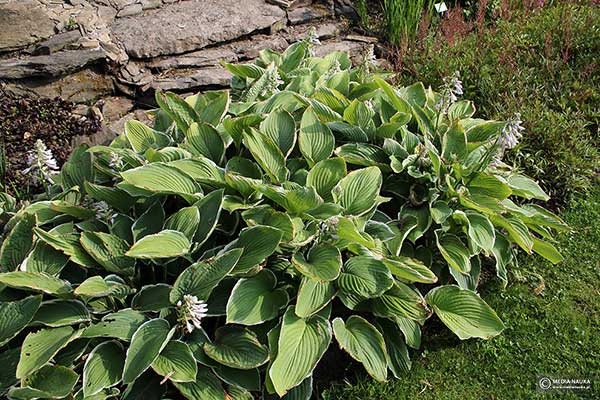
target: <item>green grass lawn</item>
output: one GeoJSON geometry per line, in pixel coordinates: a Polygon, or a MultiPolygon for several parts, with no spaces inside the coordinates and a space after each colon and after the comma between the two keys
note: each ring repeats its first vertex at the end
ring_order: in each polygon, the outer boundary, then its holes
{"type": "Polygon", "coordinates": [[[335,384],[322,395],[325,400],[342,399],[501,399],[600,398],[600,269],[600,190],[596,190],[585,200],[576,201],[563,216],[574,232],[558,237],[560,248],[566,260],[554,266],[537,257],[521,257],[520,267],[512,271],[508,288],[504,290],[496,283],[488,284],[481,289],[481,295],[497,312],[507,327],[503,334],[490,341],[470,340],[462,343],[440,324],[423,333],[422,351],[412,354],[413,368],[405,378],[382,384],[374,381],[363,372],[349,373],[347,382],[335,384]],[[596,379],[595,386],[589,391],[541,392],[536,390],[536,380],[540,376],[596,379]]]}

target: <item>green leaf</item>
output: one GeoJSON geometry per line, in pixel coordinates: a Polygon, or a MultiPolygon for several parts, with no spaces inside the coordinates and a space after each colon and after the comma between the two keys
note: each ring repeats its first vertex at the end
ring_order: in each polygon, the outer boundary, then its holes
{"type": "Polygon", "coordinates": [[[377,84],[384,92],[390,102],[395,108],[397,111],[409,114],[412,114],[412,110],[411,106],[407,101],[400,97],[397,91],[388,83],[382,79],[375,76],[374,79],[377,84]]]}
{"type": "Polygon", "coordinates": [[[459,120],[472,117],[476,111],[473,102],[465,100],[461,100],[454,103],[448,108],[448,112],[447,114],[450,121],[459,120]]]}
{"type": "Polygon", "coordinates": [[[495,233],[493,225],[485,215],[480,213],[467,211],[466,214],[469,224],[468,229],[468,234],[472,241],[486,251],[491,251],[494,245],[495,239],[495,233]]]}
{"type": "Polygon", "coordinates": [[[0,250],[0,271],[13,271],[17,269],[30,251],[33,246],[33,229],[36,223],[35,215],[31,214],[24,214],[7,236],[5,237],[0,250]]]}
{"type": "Polygon", "coordinates": [[[140,122],[135,120],[130,120],[125,123],[125,135],[134,151],[138,153],[143,153],[150,148],[161,148],[169,145],[170,140],[168,136],[151,128],[140,122]]]}
{"type": "Polygon", "coordinates": [[[318,312],[326,306],[335,297],[336,291],[335,287],[332,282],[320,282],[303,276],[298,292],[295,309],[296,315],[302,318],[306,318],[318,312]]]}
{"type": "Polygon", "coordinates": [[[317,244],[310,249],[306,259],[301,253],[295,253],[291,261],[295,268],[304,275],[318,281],[332,281],[338,278],[342,265],[342,259],[341,254],[338,248],[333,246],[317,244]]]}
{"type": "Polygon", "coordinates": [[[511,240],[515,242],[524,250],[529,253],[531,253],[534,243],[527,227],[521,220],[516,217],[510,216],[503,217],[499,215],[494,216],[490,216],[491,222],[496,226],[506,229],[511,240]]]}
{"type": "Polygon", "coordinates": [[[418,323],[410,319],[402,317],[396,317],[392,320],[394,320],[404,335],[407,345],[415,349],[419,349],[421,342],[421,332],[420,327],[418,323]]]}
{"type": "Polygon", "coordinates": [[[522,175],[516,174],[508,177],[507,181],[509,186],[512,190],[512,194],[528,199],[538,199],[544,201],[548,201],[550,198],[536,182],[529,178],[522,175]]]}
{"type": "Polygon", "coordinates": [[[101,232],[82,232],[80,239],[80,243],[87,253],[99,264],[104,267],[107,271],[129,276],[133,275],[135,268],[135,260],[124,256],[130,246],[126,241],[117,236],[101,232]]]}
{"type": "Polygon", "coordinates": [[[195,382],[198,370],[197,363],[188,345],[181,341],[171,340],[167,344],[151,365],[153,370],[160,375],[166,377],[173,382],[195,382]]]}
{"type": "Polygon", "coordinates": [[[201,192],[201,189],[191,177],[176,167],[163,163],[152,163],[140,167],[121,172],[122,177],[125,182],[136,187],[155,193],[181,195],[192,195],[201,192]]]}
{"type": "Polygon", "coordinates": [[[533,237],[533,245],[532,249],[538,254],[550,261],[551,263],[556,264],[562,261],[563,258],[559,251],[550,243],[544,241],[537,238],[533,237]]]}
{"type": "Polygon", "coordinates": [[[67,282],[55,277],[40,273],[16,271],[14,272],[0,273],[0,283],[4,284],[10,287],[25,290],[29,290],[56,295],[63,295],[71,292],[71,287],[67,282]]]}
{"type": "Polygon", "coordinates": [[[385,343],[381,333],[372,325],[367,321],[361,317],[354,315],[349,317],[345,323],[340,317],[333,320],[333,330],[340,347],[350,354],[356,360],[362,363],[366,370],[371,376],[379,381],[384,382],[387,380],[387,357],[385,343]]]}
{"type": "Polygon", "coordinates": [[[383,336],[386,345],[387,361],[388,367],[396,378],[400,379],[408,373],[411,367],[411,363],[406,345],[399,327],[391,321],[386,319],[379,319],[377,322],[379,329],[383,336]]]}
{"type": "Polygon", "coordinates": [[[379,296],[392,287],[393,279],[389,268],[381,261],[369,256],[355,256],[347,260],[337,281],[338,287],[344,291],[355,295],[365,299],[379,296]]]}
{"type": "Polygon", "coordinates": [[[443,158],[449,161],[463,161],[467,154],[467,140],[464,128],[462,126],[459,121],[455,121],[444,134],[442,141],[442,154],[443,158]]]}
{"type": "Polygon", "coordinates": [[[301,119],[300,132],[298,141],[300,150],[302,154],[307,160],[311,166],[320,161],[329,158],[333,152],[335,145],[335,139],[330,129],[325,125],[320,122],[312,107],[308,107],[304,112],[301,119]]]}
{"type": "Polygon", "coordinates": [[[132,337],[130,346],[128,348],[123,371],[123,383],[128,384],[134,381],[153,363],[172,337],[174,330],[170,330],[169,323],[163,319],[153,319],[141,324],[132,337]]]}
{"type": "Polygon", "coordinates": [[[164,230],[156,234],[145,236],[134,244],[125,254],[128,257],[144,259],[155,259],[176,257],[188,254],[191,248],[191,244],[187,237],[182,232],[171,230],[164,230]]]}
{"type": "Polygon", "coordinates": [[[131,304],[132,309],[144,312],[151,311],[159,311],[165,308],[171,307],[170,296],[172,288],[170,285],[159,283],[159,284],[143,286],[132,299],[131,304]]]}
{"type": "Polygon", "coordinates": [[[41,241],[37,241],[33,249],[23,262],[25,272],[38,273],[42,273],[48,275],[58,275],[66,265],[69,260],[69,256],[66,255],[41,241]]]}
{"type": "Polygon", "coordinates": [[[11,302],[4,302],[0,303],[0,347],[7,343],[29,324],[41,304],[42,296],[31,296],[23,299],[11,302]]]}
{"type": "MultiPolygon", "coordinates": [[[[249,391],[261,391],[261,386],[260,373],[258,369],[253,369],[245,370],[228,367],[221,364],[214,363],[216,364],[212,368],[213,372],[222,380],[228,384],[233,386],[228,388],[229,395],[232,396],[231,389],[234,387],[238,389],[249,391]]],[[[252,400],[254,399],[250,393],[246,392],[247,396],[240,398],[233,396],[231,400],[252,400]]]]}
{"type": "Polygon", "coordinates": [[[176,94],[168,92],[164,93],[157,91],[155,95],[156,101],[161,109],[175,122],[178,128],[182,133],[187,131],[192,123],[199,121],[199,117],[195,110],[186,101],[176,94]]]}
{"type": "Polygon", "coordinates": [[[84,329],[81,335],[82,338],[91,337],[102,337],[117,338],[126,341],[130,341],[133,335],[140,326],[146,319],[143,313],[129,309],[122,309],[117,312],[105,315],[101,321],[84,329]]]}
{"type": "Polygon", "coordinates": [[[382,260],[395,277],[411,282],[430,283],[435,283],[438,279],[436,275],[420,261],[414,258],[402,256],[387,256],[382,260]]]}
{"type": "Polygon", "coordinates": [[[248,78],[254,79],[258,78],[264,74],[265,69],[257,65],[253,64],[232,64],[223,62],[220,64],[233,74],[243,79],[248,78]]]}
{"type": "Polygon", "coordinates": [[[467,248],[457,236],[449,233],[442,233],[441,230],[435,230],[437,246],[445,260],[448,262],[449,266],[461,273],[467,273],[471,270],[470,254],[467,248]]]}
{"type": "Polygon", "coordinates": [[[96,201],[104,201],[111,207],[126,214],[134,203],[136,199],[117,187],[108,187],[95,184],[85,181],[84,185],[86,193],[96,201]]]}
{"type": "Polygon", "coordinates": [[[107,341],[98,345],[91,351],[86,360],[83,370],[83,392],[86,397],[100,393],[103,389],[112,387],[121,381],[125,360],[125,354],[123,346],[118,341],[107,341]]]}
{"type": "Polygon", "coordinates": [[[265,120],[260,123],[260,132],[269,138],[281,151],[284,157],[287,157],[293,149],[296,143],[295,122],[293,118],[288,112],[281,110],[275,110],[269,114],[265,120]]]}
{"type": "Polygon", "coordinates": [[[191,241],[192,241],[200,222],[200,212],[199,207],[193,206],[185,207],[180,209],[169,217],[165,222],[164,229],[178,231],[182,233],[191,241]]]}
{"type": "Polygon", "coordinates": [[[489,339],[501,333],[505,326],[493,310],[473,291],[462,289],[454,285],[435,287],[427,294],[426,299],[427,303],[431,306],[442,322],[462,340],[468,339],[474,337],[489,339]]]}
{"type": "Polygon", "coordinates": [[[283,153],[271,139],[254,128],[251,128],[243,133],[244,141],[247,147],[250,151],[255,159],[261,167],[267,174],[273,183],[279,183],[285,181],[288,175],[288,171],[285,165],[285,159],[283,153]]]}
{"type": "Polygon", "coordinates": [[[225,400],[225,393],[218,378],[207,368],[198,368],[198,371],[195,382],[179,383],[181,382],[173,382],[174,386],[178,389],[185,398],[189,400],[225,400]]]}
{"type": "Polygon", "coordinates": [[[169,296],[171,303],[174,304],[183,299],[183,296],[187,294],[196,296],[200,299],[207,301],[212,291],[219,283],[223,279],[231,272],[240,258],[242,253],[242,249],[233,249],[213,259],[198,262],[193,264],[187,268],[177,277],[169,296]]]}
{"type": "Polygon", "coordinates": [[[441,224],[446,221],[446,219],[452,215],[453,211],[449,206],[447,202],[439,200],[434,202],[434,203],[430,205],[430,211],[432,219],[437,223],[441,224]]]}
{"type": "Polygon", "coordinates": [[[195,156],[203,156],[213,161],[218,164],[220,164],[225,152],[225,146],[221,137],[215,128],[207,124],[202,124],[192,123],[185,135],[185,139],[188,150],[195,156]]]}
{"type": "Polygon", "coordinates": [[[72,391],[80,376],[72,370],[62,366],[55,366],[47,365],[23,379],[20,388],[13,388],[9,393],[10,399],[59,399],[68,396],[72,391]]]}
{"type": "Polygon", "coordinates": [[[71,261],[84,267],[97,265],[95,261],[82,247],[80,241],[80,234],[71,232],[72,233],[61,233],[53,231],[47,232],[39,228],[34,228],[34,232],[38,238],[55,249],[60,251],[69,256],[71,261]]]}
{"type": "Polygon", "coordinates": [[[374,314],[386,317],[405,317],[417,321],[423,321],[430,316],[430,311],[426,305],[424,299],[418,291],[401,282],[397,281],[390,289],[383,294],[371,300],[371,307],[374,314]]]}
{"type": "Polygon", "coordinates": [[[82,296],[94,298],[101,297],[112,296],[124,298],[126,296],[134,292],[133,290],[120,279],[115,280],[108,278],[103,278],[100,276],[94,276],[87,279],[83,282],[75,289],[74,294],[77,296],[82,296]]]}
{"type": "Polygon", "coordinates": [[[327,202],[333,201],[332,190],[337,184],[347,173],[346,168],[346,164],[343,158],[333,158],[329,159],[323,160],[315,164],[308,173],[306,185],[315,188],[318,194],[327,202]]]}
{"type": "Polygon", "coordinates": [[[235,323],[245,325],[256,325],[272,319],[278,316],[279,310],[286,306],[289,300],[287,292],[283,289],[277,288],[277,280],[274,274],[270,270],[264,269],[252,277],[240,279],[234,287],[227,303],[227,323],[235,323]]]}
{"type": "Polygon", "coordinates": [[[83,303],[77,300],[64,300],[56,299],[43,302],[33,318],[33,322],[52,327],[58,327],[68,325],[72,325],[90,321],[91,319],[90,313],[83,303]]]}
{"type": "Polygon", "coordinates": [[[331,328],[328,320],[319,315],[303,319],[296,316],[294,307],[289,307],[284,316],[281,325],[281,331],[278,342],[278,352],[269,369],[268,374],[278,395],[283,396],[291,389],[299,385],[310,375],[329,346],[331,339],[331,328]]]}
{"type": "Polygon", "coordinates": [[[261,263],[275,251],[282,237],[282,233],[279,229],[263,226],[257,226],[255,227],[245,228],[241,231],[237,242],[233,248],[243,248],[242,255],[233,271],[235,273],[243,273],[247,272],[261,263]]]}
{"type": "Polygon", "coordinates": [[[24,340],[21,349],[21,354],[16,373],[17,378],[22,379],[26,377],[41,368],[56,355],[56,353],[66,345],[71,339],[74,333],[73,328],[69,327],[59,327],[61,328],[43,329],[34,333],[29,333],[24,340]]]}
{"type": "Polygon", "coordinates": [[[502,200],[508,197],[512,194],[512,191],[508,184],[496,177],[491,175],[487,175],[479,172],[470,182],[467,186],[471,195],[479,195],[488,196],[493,198],[502,200]]]}
{"type": "Polygon", "coordinates": [[[255,334],[248,329],[230,326],[224,326],[216,330],[214,343],[204,343],[204,350],[207,356],[224,365],[234,368],[246,370],[256,368],[266,363],[269,359],[269,355],[267,347],[261,344],[255,334]]]}
{"type": "Polygon", "coordinates": [[[380,170],[376,167],[370,167],[353,171],[339,181],[339,183],[332,190],[334,201],[344,207],[346,215],[362,215],[371,209],[376,206],[379,193],[382,183],[382,175],[380,170]]]}
{"type": "Polygon", "coordinates": [[[213,126],[213,127],[217,127],[227,112],[230,104],[229,90],[223,90],[221,91],[208,92],[203,95],[208,99],[208,101],[205,108],[200,111],[200,120],[213,126]]]}
{"type": "Polygon", "coordinates": [[[223,190],[217,190],[208,194],[194,205],[199,208],[199,214],[200,218],[198,223],[198,227],[194,236],[193,242],[196,242],[196,246],[199,246],[205,242],[210,236],[214,230],[221,214],[221,211],[223,203],[223,190]]]}

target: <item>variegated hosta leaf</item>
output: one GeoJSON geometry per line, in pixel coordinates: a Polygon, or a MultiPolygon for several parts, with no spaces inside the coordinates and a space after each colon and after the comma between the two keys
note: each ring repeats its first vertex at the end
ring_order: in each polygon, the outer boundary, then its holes
{"type": "Polygon", "coordinates": [[[107,341],[98,345],[91,351],[86,360],[83,371],[83,392],[86,397],[100,393],[103,389],[112,387],[121,381],[125,360],[125,351],[122,345],[116,341],[107,341]]]}
{"type": "Polygon", "coordinates": [[[389,268],[381,261],[368,256],[356,256],[347,260],[337,281],[338,287],[343,291],[364,299],[376,297],[381,295],[393,286],[393,279],[389,268]]]}
{"type": "Polygon", "coordinates": [[[305,319],[297,317],[293,306],[289,307],[282,320],[277,353],[276,357],[267,372],[278,395],[283,396],[293,388],[299,385],[310,375],[329,346],[332,334],[329,321],[318,314],[305,319]]]}
{"type": "Polygon", "coordinates": [[[16,271],[0,274],[0,283],[17,289],[28,290],[50,294],[59,295],[65,295],[71,292],[71,287],[69,283],[53,276],[47,275],[43,273],[29,272],[16,271]]]}
{"type": "Polygon", "coordinates": [[[308,277],[318,281],[333,281],[339,276],[342,265],[342,258],[338,248],[330,245],[314,245],[308,252],[306,258],[300,253],[293,254],[292,263],[300,273],[308,277]]]}
{"type": "Polygon", "coordinates": [[[33,246],[33,229],[36,223],[36,217],[32,214],[25,214],[16,224],[9,234],[4,239],[0,251],[0,271],[13,271],[17,269],[23,261],[33,246]]]}
{"type": "Polygon", "coordinates": [[[156,259],[177,257],[188,254],[191,248],[191,244],[188,238],[181,232],[173,230],[164,230],[158,233],[146,236],[135,243],[125,254],[128,257],[144,259],[156,259]]]}
{"type": "Polygon", "coordinates": [[[12,388],[9,392],[9,397],[15,399],[21,399],[25,400],[32,399],[59,399],[68,396],[72,391],[80,376],[69,368],[62,366],[57,366],[47,365],[23,379],[21,387],[12,388]]]}
{"type": "Polygon", "coordinates": [[[295,309],[296,315],[302,318],[308,317],[316,313],[325,307],[334,297],[336,293],[336,288],[332,282],[320,282],[307,277],[303,277],[299,289],[295,309]]]}
{"type": "Polygon", "coordinates": [[[376,167],[368,167],[350,173],[342,179],[339,182],[332,190],[334,200],[344,208],[346,215],[361,215],[376,206],[382,183],[382,178],[381,171],[376,167]]]}
{"type": "Polygon", "coordinates": [[[81,323],[90,321],[91,317],[87,307],[83,303],[78,300],[64,300],[56,299],[43,302],[38,310],[32,320],[35,323],[37,323],[52,327],[57,327],[69,325],[75,325],[81,323]]]}
{"type": "Polygon", "coordinates": [[[309,172],[307,178],[307,185],[315,188],[317,192],[323,199],[323,200],[328,202],[334,200],[331,191],[344,176],[346,176],[346,162],[341,158],[332,158],[320,161],[313,166],[309,172]]]}
{"type": "Polygon", "coordinates": [[[123,372],[123,383],[127,384],[131,383],[143,373],[154,362],[170,340],[174,333],[174,329],[170,329],[169,323],[165,320],[160,318],[148,321],[139,326],[139,327],[132,336],[130,345],[127,351],[123,372]]]}
{"type": "Polygon", "coordinates": [[[474,337],[488,339],[501,333],[505,326],[495,313],[477,294],[472,291],[459,288],[458,286],[450,285],[435,288],[430,291],[425,298],[427,302],[442,321],[449,328],[462,340],[474,337]]]}
{"type": "Polygon", "coordinates": [[[117,338],[126,341],[130,341],[133,335],[142,323],[144,323],[146,319],[145,315],[141,312],[130,309],[123,309],[116,312],[105,315],[100,321],[85,328],[81,334],[81,337],[102,337],[117,338]]]}
{"type": "Polygon", "coordinates": [[[239,280],[234,287],[227,303],[227,322],[245,325],[256,325],[272,319],[278,316],[279,310],[286,306],[289,300],[287,292],[283,289],[276,287],[277,279],[273,272],[266,269],[249,278],[244,278],[239,280]],[[252,302],[247,300],[252,298],[252,302]]]}
{"type": "Polygon", "coordinates": [[[0,303],[0,346],[2,346],[9,341],[15,336],[24,328],[29,324],[41,304],[42,296],[33,296],[11,302],[4,302],[0,303]]]}
{"type": "Polygon", "coordinates": [[[347,351],[353,358],[362,363],[369,374],[376,379],[383,382],[387,380],[387,355],[385,343],[382,335],[376,328],[363,318],[352,314],[345,323],[340,317],[333,320],[333,330],[340,347],[347,351]]]}
{"type": "Polygon", "coordinates": [[[171,340],[167,344],[156,359],[152,362],[152,368],[156,373],[169,379],[174,382],[191,382],[195,381],[198,369],[196,361],[188,345],[181,341],[171,340]]]}
{"type": "Polygon", "coordinates": [[[269,356],[267,347],[261,344],[256,336],[252,331],[242,328],[230,326],[225,326],[218,329],[215,334],[215,341],[211,343],[208,342],[204,344],[204,352],[211,358],[219,363],[233,368],[244,369],[252,369],[261,366],[267,362],[269,356]]]}
{"type": "Polygon", "coordinates": [[[218,284],[223,279],[232,271],[242,255],[243,249],[234,249],[211,259],[197,262],[191,265],[180,274],[174,284],[169,296],[171,303],[176,304],[180,300],[182,300],[184,295],[193,295],[205,301],[208,299],[212,291],[218,284]]]}
{"type": "Polygon", "coordinates": [[[23,342],[21,349],[21,354],[16,373],[16,377],[20,379],[24,378],[43,367],[49,361],[71,340],[75,333],[72,327],[62,327],[58,328],[43,329],[33,333],[29,333],[23,342]]]}
{"type": "Polygon", "coordinates": [[[214,400],[227,400],[225,397],[225,392],[218,378],[206,367],[198,367],[198,371],[194,382],[173,382],[174,385],[185,398],[189,400],[207,399],[214,400]]]}
{"type": "Polygon", "coordinates": [[[275,228],[263,226],[258,226],[243,229],[240,233],[239,238],[232,248],[242,248],[243,252],[233,271],[235,273],[243,273],[247,272],[261,263],[275,251],[282,237],[282,232],[275,228]]]}
{"type": "Polygon", "coordinates": [[[312,108],[307,108],[302,117],[298,142],[300,150],[311,166],[320,161],[329,158],[333,152],[335,144],[335,139],[330,129],[320,121],[312,108]]]}

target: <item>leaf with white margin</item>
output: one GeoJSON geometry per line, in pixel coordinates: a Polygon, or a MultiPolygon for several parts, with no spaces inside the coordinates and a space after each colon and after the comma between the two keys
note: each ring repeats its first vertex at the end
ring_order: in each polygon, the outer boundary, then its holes
{"type": "Polygon", "coordinates": [[[127,257],[146,259],[155,259],[176,257],[188,254],[191,248],[191,244],[187,237],[182,232],[171,230],[164,230],[158,233],[146,236],[136,242],[125,254],[127,257]]]}
{"type": "Polygon", "coordinates": [[[278,316],[280,310],[287,305],[289,298],[287,292],[283,289],[277,288],[277,279],[274,273],[267,269],[264,269],[252,277],[240,279],[234,287],[227,303],[227,323],[233,323],[245,325],[256,325],[272,319],[278,316]]]}
{"type": "Polygon", "coordinates": [[[305,319],[297,317],[293,306],[288,308],[283,318],[279,337],[277,354],[268,371],[269,376],[278,395],[283,396],[291,389],[299,385],[310,375],[329,346],[332,336],[331,327],[328,320],[318,314],[305,319]]]}
{"type": "Polygon", "coordinates": [[[159,319],[153,319],[142,324],[133,335],[127,353],[123,373],[123,383],[128,384],[134,381],[145,371],[149,368],[174,334],[175,328],[171,329],[169,324],[166,320],[158,318],[159,319]]]}
{"type": "Polygon", "coordinates": [[[123,346],[117,341],[105,341],[94,348],[87,357],[83,370],[83,392],[86,397],[94,395],[102,391],[103,389],[112,387],[121,381],[125,360],[125,352],[123,346]]]}
{"type": "Polygon", "coordinates": [[[477,294],[472,291],[463,289],[454,285],[447,285],[434,288],[426,295],[426,300],[443,323],[451,330],[462,340],[476,337],[486,339],[496,336],[502,332],[505,327],[493,309],[482,300],[477,294]]]}
{"type": "Polygon", "coordinates": [[[216,330],[214,343],[206,342],[203,347],[207,356],[221,364],[234,368],[246,370],[256,368],[266,363],[269,359],[269,355],[268,348],[260,343],[255,333],[245,328],[230,326],[223,326],[216,330]]]}
{"type": "Polygon", "coordinates": [[[2,346],[9,341],[28,325],[34,316],[41,304],[42,296],[38,295],[11,302],[4,302],[0,303],[0,346],[2,346]]]}
{"type": "Polygon", "coordinates": [[[351,315],[345,323],[340,317],[333,320],[333,330],[336,338],[341,348],[345,350],[356,360],[362,363],[369,374],[374,378],[381,382],[387,381],[387,357],[385,343],[382,335],[376,328],[363,318],[356,315],[351,315]]]}
{"type": "Polygon", "coordinates": [[[169,379],[173,382],[191,382],[195,381],[197,373],[197,363],[188,345],[183,342],[171,339],[151,365],[152,369],[158,374],[169,379]]]}
{"type": "Polygon", "coordinates": [[[340,180],[338,184],[333,188],[332,192],[335,202],[344,207],[346,215],[361,215],[376,206],[383,179],[380,169],[376,167],[369,167],[353,171],[340,180]]]}

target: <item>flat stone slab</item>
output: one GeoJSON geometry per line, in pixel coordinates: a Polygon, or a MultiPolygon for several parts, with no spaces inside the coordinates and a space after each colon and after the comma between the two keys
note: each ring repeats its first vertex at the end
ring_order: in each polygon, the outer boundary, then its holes
{"type": "Polygon", "coordinates": [[[274,24],[286,17],[286,13],[279,7],[267,3],[263,0],[204,0],[200,1],[188,1],[166,5],[159,9],[146,11],[143,15],[117,19],[112,26],[112,33],[122,44],[129,55],[135,58],[149,58],[164,55],[179,54],[200,49],[213,44],[232,40],[259,30],[270,28],[274,24]]]}
{"type": "Polygon", "coordinates": [[[46,38],[54,34],[54,24],[43,7],[36,1],[24,0],[20,1],[0,2],[0,52],[12,50],[21,48],[46,38]]]}
{"type": "Polygon", "coordinates": [[[9,79],[20,79],[37,76],[49,76],[54,77],[63,75],[80,69],[98,60],[104,59],[105,55],[103,49],[97,48],[98,49],[82,50],[63,51],[50,55],[45,55],[19,58],[0,61],[0,78],[9,79]]]}

